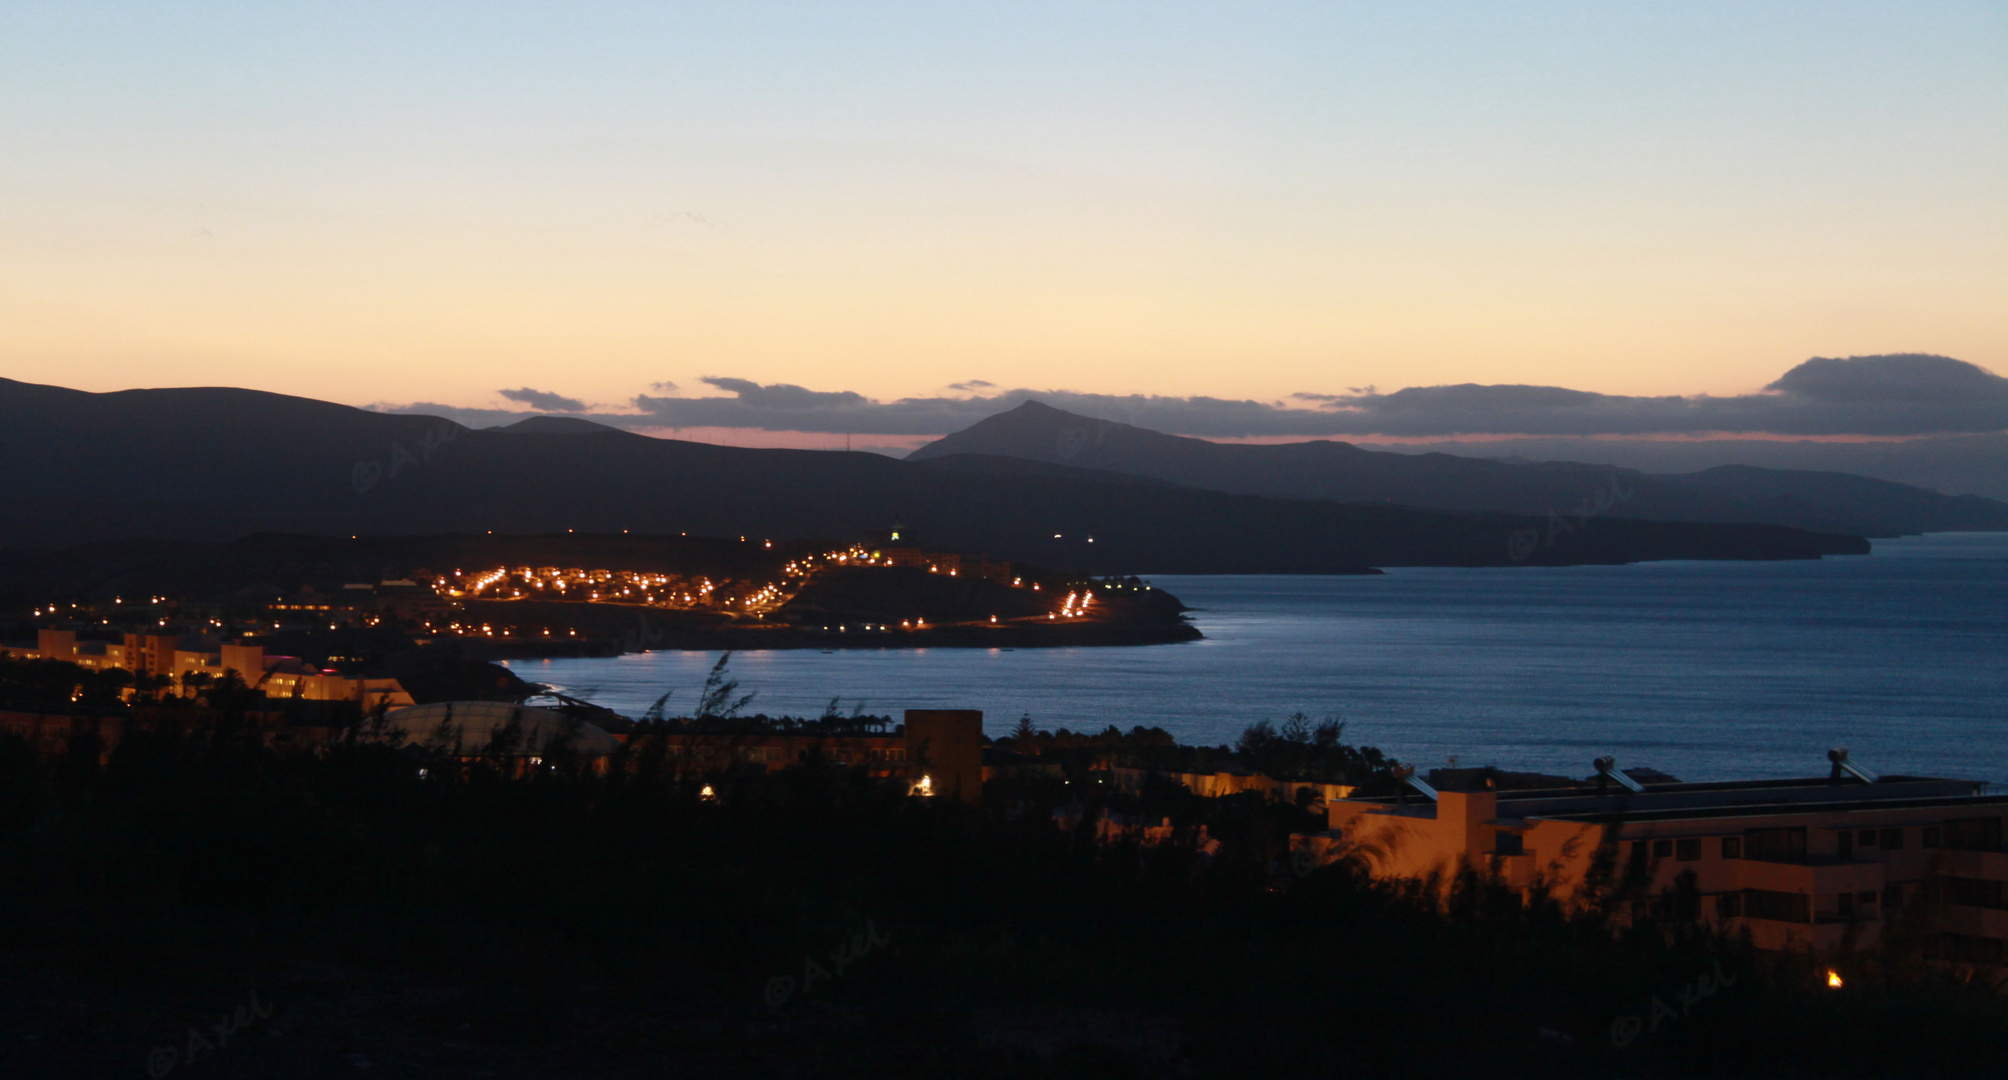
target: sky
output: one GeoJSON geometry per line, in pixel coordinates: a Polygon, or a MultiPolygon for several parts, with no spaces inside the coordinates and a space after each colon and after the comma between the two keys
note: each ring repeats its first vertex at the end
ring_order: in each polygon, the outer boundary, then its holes
{"type": "Polygon", "coordinates": [[[874,406],[1034,392],[1108,401],[1218,401],[1313,413],[1346,398],[1388,417],[1396,391],[1476,385],[1555,387],[1616,399],[1760,396],[1810,358],[1929,353],[2008,372],[2008,7],[1998,3],[1066,3],[175,3],[11,2],[0,6],[0,376],[100,391],[142,386],[237,385],[365,405],[525,411],[542,401],[769,431],[733,416],[748,387],[847,395],[874,406]]]}

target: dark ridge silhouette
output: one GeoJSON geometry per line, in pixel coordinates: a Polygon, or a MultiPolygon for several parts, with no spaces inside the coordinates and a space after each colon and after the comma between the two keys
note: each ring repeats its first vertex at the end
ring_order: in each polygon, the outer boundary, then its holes
{"type": "Polygon", "coordinates": [[[0,485],[9,512],[0,522],[0,546],[43,548],[136,537],[219,541],[262,532],[322,535],[641,533],[762,539],[853,538],[902,520],[919,542],[1081,573],[1343,573],[1379,566],[1615,563],[1668,558],[1778,559],[1867,552],[1862,538],[1771,525],[1638,521],[1623,505],[1557,507],[1573,520],[1277,498],[1087,477],[1071,472],[1031,476],[1021,467],[975,475],[866,453],[721,447],[614,432],[601,435],[476,431],[434,417],[380,414],[325,402],[238,389],[131,390],[101,395],[0,380],[0,450],[11,465],[0,485]]]}
{"type": "Polygon", "coordinates": [[[1838,472],[1896,482],[1955,495],[1970,494],[1999,501],[2008,500],[2008,434],[1919,437],[1897,441],[1842,442],[1732,438],[1699,441],[1644,438],[1617,440],[1576,437],[1522,437],[1500,440],[1444,440],[1403,448],[1404,452],[1437,451],[1465,457],[1525,462],[1561,460],[1611,465],[1658,474],[1689,473],[1733,463],[1770,469],[1838,472]]]}
{"type": "Polygon", "coordinates": [[[1262,496],[1394,504],[1434,509],[1537,515],[1574,513],[1584,502],[1623,496],[1607,512],[1658,521],[1757,523],[1876,537],[1935,531],[2008,529],[2008,504],[1973,496],[1947,496],[1923,488],[1846,474],[1730,466],[1677,475],[1651,475],[1633,470],[1571,462],[1518,463],[1437,453],[1411,454],[1367,450],[1352,444],[1322,440],[1272,445],[1221,444],[1073,414],[1030,401],[917,450],[906,460],[939,464],[960,471],[986,471],[985,463],[1011,458],[1085,470],[1126,473],[1201,489],[1262,496]]]}
{"type": "Polygon", "coordinates": [[[579,417],[555,416],[533,416],[493,430],[500,433],[527,434],[574,434],[581,435],[617,433],[620,429],[579,417]]]}

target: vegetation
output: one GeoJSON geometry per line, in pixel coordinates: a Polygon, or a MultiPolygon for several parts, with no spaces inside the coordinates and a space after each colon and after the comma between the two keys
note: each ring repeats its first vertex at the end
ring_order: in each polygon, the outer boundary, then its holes
{"type": "MultiPolygon", "coordinates": [[[[347,1055],[464,1075],[1412,1076],[1437,1069],[1475,1076],[1958,1075],[2002,1060],[2008,1019],[1990,994],[1865,968],[1831,992],[1800,962],[1762,958],[1687,921],[1676,901],[1624,934],[1595,912],[1571,915],[1466,874],[1440,894],[1376,885],[1347,863],[1300,873],[1286,855],[1301,810],[1247,796],[1188,805],[1219,846],[1096,844],[1083,827],[1058,829],[1035,788],[998,788],[981,808],[924,798],[831,765],[693,780],[626,768],[602,776],[559,754],[522,778],[500,761],[460,766],[422,750],[343,740],[316,753],[280,752],[225,722],[200,731],[163,724],[130,732],[106,762],[84,742],[52,762],[0,736],[0,965],[16,988],[60,982],[63,993],[10,995],[5,1055],[29,1044],[97,1075],[136,1071],[147,1051],[255,986],[278,1010],[266,1031],[246,1033],[215,1061],[245,1075],[292,1074],[303,1060],[334,1069],[347,1055]],[[1653,1016],[1655,997],[1676,1013],[1618,1045],[1613,1024],[1653,1016]],[[1727,976],[1704,1000],[1693,987],[1727,976]]],[[[1283,729],[1284,753],[1337,752],[1283,729]]],[[[1114,794],[1088,792],[1086,807],[1123,808],[1114,794]]],[[[47,1057],[22,1075],[55,1075],[47,1057]]]]}
{"type": "Polygon", "coordinates": [[[1305,715],[1298,712],[1280,727],[1263,720],[1245,729],[1234,746],[1198,746],[1181,744],[1163,728],[1136,726],[1126,733],[1113,725],[1098,733],[1039,730],[1029,716],[1022,718],[1012,734],[996,742],[997,747],[1017,753],[1035,755],[1061,763],[1070,778],[1113,765],[1146,768],[1168,773],[1247,769],[1278,779],[1364,785],[1384,781],[1395,761],[1374,747],[1352,747],[1341,742],[1345,724],[1335,718],[1313,726],[1305,715]]]}
{"type": "Polygon", "coordinates": [[[1280,779],[1309,780],[1365,785],[1384,778],[1395,762],[1375,747],[1353,747],[1343,743],[1344,722],[1334,718],[1313,726],[1302,712],[1290,716],[1279,730],[1263,720],[1247,728],[1238,741],[1237,750],[1248,766],[1256,771],[1280,779]]]}

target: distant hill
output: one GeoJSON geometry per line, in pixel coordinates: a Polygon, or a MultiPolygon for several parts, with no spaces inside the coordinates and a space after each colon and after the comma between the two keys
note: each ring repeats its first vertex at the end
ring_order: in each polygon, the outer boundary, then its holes
{"type": "Polygon", "coordinates": [[[2008,501],[2008,434],[1996,433],[1915,438],[1899,441],[1840,442],[1808,440],[1713,439],[1709,440],[1601,439],[1574,437],[1526,437],[1498,440],[1447,440],[1386,448],[1403,453],[1437,451],[1465,457],[1534,461],[1571,461],[1613,465],[1658,474],[1689,473],[1731,464],[1777,469],[1843,473],[1912,485],[1950,494],[1968,494],[2008,501]]]}
{"type": "Polygon", "coordinates": [[[1017,459],[1077,469],[1129,474],[1206,490],[1275,497],[1329,499],[1347,503],[1383,503],[1455,511],[1568,516],[1588,506],[1604,513],[1662,521],[1763,523],[1811,530],[1886,537],[1932,531],[2008,529],[2008,504],[1973,496],[1949,496],[1907,485],[1845,474],[1726,466],[1680,475],[1654,475],[1610,466],[1563,462],[1518,463],[1437,453],[1418,454],[1375,451],[1324,440],[1272,445],[1220,444],[1077,415],[1031,401],[914,451],[906,460],[970,471],[986,460],[1017,459]]]}
{"type": "Polygon", "coordinates": [[[650,438],[623,432],[474,431],[435,417],[381,414],[313,400],[237,389],[136,390],[99,394],[0,380],[0,500],[0,547],[53,547],[137,537],[218,541],[259,533],[390,535],[595,532],[787,539],[805,537],[852,538],[899,520],[926,543],[1085,573],[1334,573],[1380,566],[1608,563],[1671,558],[1803,558],[1868,550],[1860,538],[1772,526],[1640,522],[1611,507],[1580,528],[1557,530],[1545,519],[1233,494],[1016,464],[968,472],[863,453],[745,449],[650,438]]]}
{"type": "Polygon", "coordinates": [[[488,430],[504,433],[525,434],[577,434],[584,435],[614,433],[620,429],[579,417],[557,416],[533,416],[508,425],[488,430]]]}

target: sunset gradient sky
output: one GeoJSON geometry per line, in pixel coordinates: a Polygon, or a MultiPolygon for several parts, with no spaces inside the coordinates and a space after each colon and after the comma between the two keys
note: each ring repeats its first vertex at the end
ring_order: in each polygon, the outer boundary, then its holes
{"type": "Polygon", "coordinates": [[[891,398],[946,394],[950,383],[1248,399],[1470,382],[1538,384],[1631,395],[1748,393],[1808,357],[1928,351],[2008,372],[2008,8],[1998,3],[1237,4],[104,3],[13,0],[0,8],[0,376],[93,389],[226,383],[342,401],[504,406],[498,388],[530,387],[619,408],[663,381],[704,395],[703,375],[891,398]]]}

